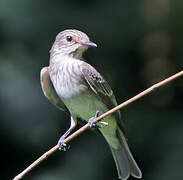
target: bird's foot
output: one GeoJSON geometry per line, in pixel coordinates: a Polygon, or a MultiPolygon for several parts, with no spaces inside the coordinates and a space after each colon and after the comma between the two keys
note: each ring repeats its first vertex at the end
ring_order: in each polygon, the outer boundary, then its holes
{"type": "Polygon", "coordinates": [[[63,136],[59,139],[58,143],[58,147],[60,151],[67,151],[70,147],[71,146],[64,143],[65,136],[63,136]]]}
{"type": "Polygon", "coordinates": [[[95,118],[96,117],[93,117],[89,119],[88,124],[89,122],[89,127],[93,130],[98,129],[96,128],[101,128],[101,126],[100,126],[95,122],[93,122],[95,118]]]}
{"type": "Polygon", "coordinates": [[[98,128],[101,128],[101,126],[97,124],[98,123],[93,121],[99,116],[100,112],[98,111],[97,111],[95,117],[92,117],[88,120],[89,126],[92,130],[94,130],[98,128]]]}

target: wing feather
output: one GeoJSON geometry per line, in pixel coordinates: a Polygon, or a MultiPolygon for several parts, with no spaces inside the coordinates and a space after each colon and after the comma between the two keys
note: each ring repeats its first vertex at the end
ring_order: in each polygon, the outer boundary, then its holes
{"type": "MultiPolygon", "coordinates": [[[[84,78],[90,87],[100,100],[110,109],[116,106],[117,106],[116,98],[115,97],[111,88],[105,79],[101,76],[99,72],[97,72],[95,68],[92,67],[92,66],[85,62],[84,62],[80,65],[80,69],[82,73],[84,78]]],[[[114,113],[117,115],[117,119],[120,119],[120,111],[117,111],[117,113],[114,113]]]]}

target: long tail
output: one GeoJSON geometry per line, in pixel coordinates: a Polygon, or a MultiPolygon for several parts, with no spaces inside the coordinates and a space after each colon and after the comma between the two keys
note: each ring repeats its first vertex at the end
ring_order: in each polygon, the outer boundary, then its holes
{"type": "Polygon", "coordinates": [[[111,147],[111,152],[112,150],[113,157],[115,161],[118,173],[119,178],[123,180],[127,180],[130,175],[137,178],[141,178],[142,176],[141,170],[140,170],[131,153],[127,143],[124,135],[122,131],[118,128],[117,131],[117,135],[119,139],[120,143],[120,147],[117,149],[115,149],[111,147]]]}

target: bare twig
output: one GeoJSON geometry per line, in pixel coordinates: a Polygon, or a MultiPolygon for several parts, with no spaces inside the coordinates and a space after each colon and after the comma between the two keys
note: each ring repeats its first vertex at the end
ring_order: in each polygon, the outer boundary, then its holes
{"type": "MultiPolygon", "coordinates": [[[[179,77],[183,75],[183,71],[178,72],[180,73],[175,74],[168,78],[154,85],[147,89],[130,99],[110,110],[100,116],[96,113],[96,117],[94,121],[95,122],[96,122],[102,119],[120,109],[142,97],[148,94],[154,90],[164,85],[173,80],[174,80],[179,77]]],[[[58,145],[55,146],[45,153],[35,161],[23,171],[14,178],[13,180],[17,180],[21,179],[30,171],[38,165],[43,161],[46,159],[57,150],[58,150],[58,145]]],[[[68,143],[70,141],[74,138],[76,137],[87,129],[89,128],[89,124],[86,124],[68,137],[64,140],[64,143],[68,143]]]]}

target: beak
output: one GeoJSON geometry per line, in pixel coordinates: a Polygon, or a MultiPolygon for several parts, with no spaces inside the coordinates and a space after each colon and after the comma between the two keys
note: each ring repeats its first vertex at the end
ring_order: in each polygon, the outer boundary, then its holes
{"type": "Polygon", "coordinates": [[[92,47],[97,47],[97,44],[93,43],[95,42],[89,41],[88,42],[84,42],[81,44],[87,46],[92,47]]]}

